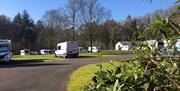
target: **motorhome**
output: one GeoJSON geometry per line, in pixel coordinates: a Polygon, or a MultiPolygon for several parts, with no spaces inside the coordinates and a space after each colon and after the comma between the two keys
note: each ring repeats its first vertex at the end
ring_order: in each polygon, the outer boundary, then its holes
{"type": "Polygon", "coordinates": [[[2,61],[7,62],[11,60],[12,54],[11,44],[11,40],[0,40],[0,61],[2,61]]]}
{"type": "Polygon", "coordinates": [[[20,55],[25,56],[26,55],[30,55],[30,50],[28,49],[22,49],[24,50],[20,50],[20,55]]]}
{"type": "Polygon", "coordinates": [[[161,40],[147,40],[146,42],[150,47],[154,46],[156,48],[167,48],[168,46],[169,41],[168,40],[164,40],[160,39],[161,40]]]}
{"type": "Polygon", "coordinates": [[[161,40],[148,40],[147,42],[150,48],[154,50],[155,48],[156,49],[160,49],[159,50],[160,55],[168,55],[173,54],[175,50],[174,49],[174,47],[176,48],[178,52],[179,50],[180,52],[180,39],[177,39],[177,41],[175,45],[173,45],[175,46],[173,47],[169,48],[168,45],[170,42],[169,40],[165,40],[159,39],[161,40]],[[153,49],[152,45],[153,47],[154,45],[154,48],[154,49],[153,49]]]}
{"type": "Polygon", "coordinates": [[[51,50],[49,49],[42,49],[41,51],[40,49],[40,54],[44,55],[45,54],[50,54],[51,50]]]}
{"type": "Polygon", "coordinates": [[[58,43],[57,46],[57,50],[55,52],[55,56],[58,57],[77,57],[79,54],[78,48],[78,44],[76,42],[72,41],[69,41],[67,42],[58,43]]]}

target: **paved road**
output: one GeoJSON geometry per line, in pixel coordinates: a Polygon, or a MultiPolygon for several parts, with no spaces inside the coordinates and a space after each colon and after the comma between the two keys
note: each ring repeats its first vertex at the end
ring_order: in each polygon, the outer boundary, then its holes
{"type": "MultiPolygon", "coordinates": [[[[66,91],[68,79],[71,73],[78,68],[84,65],[88,64],[99,63],[98,58],[90,57],[82,57],[78,58],[72,58],[74,59],[69,58],[62,62],[41,62],[39,59],[39,61],[19,62],[13,62],[4,64],[0,64],[0,91],[66,91]]],[[[107,62],[110,60],[116,60],[130,58],[134,56],[130,55],[122,55],[120,56],[116,56],[103,58],[104,63],[105,62],[107,62]]]]}

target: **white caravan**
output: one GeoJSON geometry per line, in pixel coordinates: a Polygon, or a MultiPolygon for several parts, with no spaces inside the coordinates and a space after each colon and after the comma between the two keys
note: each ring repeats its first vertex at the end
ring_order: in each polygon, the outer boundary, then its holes
{"type": "Polygon", "coordinates": [[[55,52],[55,56],[58,57],[77,57],[79,54],[78,48],[78,44],[76,42],[72,41],[69,41],[67,42],[58,43],[57,46],[57,50],[55,52]]]}
{"type": "Polygon", "coordinates": [[[50,54],[51,50],[49,49],[44,49],[40,50],[40,52],[42,55],[46,54],[50,54]]]}
{"type": "Polygon", "coordinates": [[[2,61],[7,62],[11,60],[12,55],[11,44],[11,40],[0,40],[0,61],[2,61]]]}
{"type": "Polygon", "coordinates": [[[24,50],[20,50],[20,55],[25,56],[26,55],[30,55],[30,50],[28,49],[22,49],[24,50]]]}
{"type": "MultiPolygon", "coordinates": [[[[100,49],[98,47],[94,46],[92,46],[92,52],[97,53],[95,52],[100,52],[100,49]]],[[[91,47],[88,47],[88,52],[91,52],[91,47]]]]}

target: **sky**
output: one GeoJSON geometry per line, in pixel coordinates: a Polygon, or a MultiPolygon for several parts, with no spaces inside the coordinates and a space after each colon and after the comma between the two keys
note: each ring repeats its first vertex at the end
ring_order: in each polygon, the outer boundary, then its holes
{"type": "MultiPolygon", "coordinates": [[[[127,16],[130,15],[134,17],[141,16],[142,16],[148,13],[151,13],[156,10],[161,9],[165,9],[173,5],[176,0],[154,0],[150,3],[145,0],[99,0],[99,3],[108,10],[112,11],[111,12],[112,18],[119,21],[122,20],[126,19],[127,16]]],[[[18,12],[22,12],[23,10],[27,10],[33,20],[37,21],[37,20],[41,19],[42,15],[46,12],[45,11],[53,9],[58,9],[59,7],[63,7],[67,5],[67,1],[69,0],[0,0],[0,15],[5,15],[11,18],[13,18],[18,12]]]]}

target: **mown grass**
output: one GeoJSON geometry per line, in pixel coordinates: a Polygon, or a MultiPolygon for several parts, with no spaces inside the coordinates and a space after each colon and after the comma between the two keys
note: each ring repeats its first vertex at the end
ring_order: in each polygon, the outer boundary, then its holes
{"type": "MultiPolygon", "coordinates": [[[[98,65],[100,64],[90,64],[79,68],[75,71],[73,73],[70,78],[69,82],[68,83],[68,91],[83,91],[81,90],[85,87],[84,86],[90,83],[92,78],[95,74],[100,68],[98,65]]],[[[103,70],[112,69],[112,70],[115,69],[115,66],[114,66],[109,63],[104,63],[102,64],[103,70]]],[[[112,64],[118,65],[119,63],[120,62],[115,62],[112,64]]]]}
{"type": "Polygon", "coordinates": [[[40,61],[45,61],[43,62],[48,61],[61,61],[64,59],[62,58],[57,58],[53,55],[55,54],[49,54],[47,55],[28,55],[24,56],[18,55],[13,55],[12,60],[13,61],[37,61],[35,60],[40,61]]]}
{"type": "Polygon", "coordinates": [[[97,53],[80,53],[79,56],[97,56],[99,54],[97,53]]]}
{"type": "MultiPolygon", "coordinates": [[[[61,61],[65,59],[63,58],[55,57],[55,55],[53,54],[48,54],[46,55],[28,55],[24,56],[18,55],[13,55],[12,60],[13,61],[37,61],[35,60],[40,61],[46,61],[44,62],[49,61],[61,61]]],[[[99,54],[95,53],[80,53],[79,57],[80,56],[88,56],[86,57],[91,56],[96,56],[99,54]]]]}
{"type": "MultiPolygon", "coordinates": [[[[68,83],[68,91],[83,91],[81,90],[85,87],[84,86],[90,83],[92,78],[95,74],[100,68],[100,67],[96,65],[100,65],[98,64],[91,64],[81,67],[74,72],[73,73],[70,78],[69,82],[68,83]]],[[[107,50],[102,50],[102,53],[103,57],[110,56],[120,55],[127,54],[131,54],[134,52],[130,51],[123,51],[107,50]]],[[[113,65],[109,63],[104,63],[102,64],[103,70],[111,69],[113,70],[115,69],[115,65],[120,65],[120,63],[118,62],[113,62],[114,65],[113,65]]],[[[80,56],[94,56],[98,57],[98,54],[100,53],[81,53],[80,56]]]]}
{"type": "Polygon", "coordinates": [[[126,51],[122,51],[118,50],[120,51],[112,50],[102,50],[103,55],[118,55],[129,54],[133,54],[133,51],[132,50],[126,51]]]}
{"type": "MultiPolygon", "coordinates": [[[[103,50],[101,51],[103,56],[109,56],[118,55],[129,54],[133,54],[133,51],[123,51],[109,50],[103,50]]],[[[80,53],[80,56],[98,56],[99,53],[80,53]]]]}

